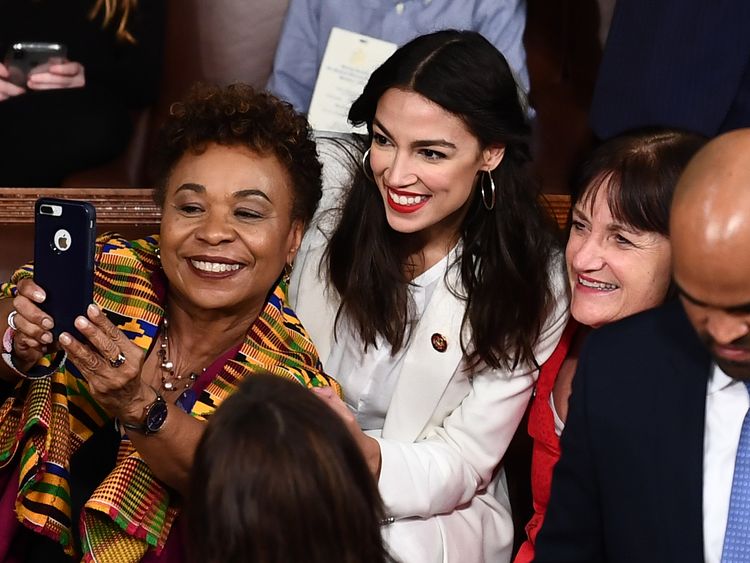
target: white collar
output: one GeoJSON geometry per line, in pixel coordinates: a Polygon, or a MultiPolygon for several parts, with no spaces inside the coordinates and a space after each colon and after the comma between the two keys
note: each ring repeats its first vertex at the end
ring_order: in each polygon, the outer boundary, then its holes
{"type": "Polygon", "coordinates": [[[726,374],[715,362],[712,362],[712,372],[709,378],[707,392],[708,395],[715,393],[736,384],[744,384],[739,380],[735,379],[726,374]]]}

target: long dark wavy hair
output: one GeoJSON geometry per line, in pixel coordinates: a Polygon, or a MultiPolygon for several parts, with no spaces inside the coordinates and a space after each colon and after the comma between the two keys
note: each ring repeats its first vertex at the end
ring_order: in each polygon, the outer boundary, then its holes
{"type": "MultiPolygon", "coordinates": [[[[538,189],[528,170],[530,131],[510,67],[500,52],[477,32],[445,30],[416,38],[399,49],[372,74],[361,96],[352,104],[348,117],[354,125],[366,124],[369,133],[367,147],[372,139],[372,125],[379,99],[391,87],[417,93],[461,119],[483,148],[498,144],[505,145],[504,158],[492,173],[497,190],[496,206],[488,212],[477,189],[471,197],[459,234],[463,251],[452,266],[460,269],[461,285],[450,290],[467,303],[462,325],[470,327],[470,342],[462,336],[462,348],[472,368],[481,362],[494,368],[512,367],[521,362],[534,362],[533,349],[553,299],[549,271],[552,253],[557,246],[552,224],[538,201],[538,189]]],[[[338,224],[327,248],[328,276],[341,297],[339,317],[346,314],[367,346],[374,345],[379,334],[390,344],[393,354],[403,347],[411,336],[409,281],[405,266],[408,235],[398,233],[389,226],[377,187],[360,166],[356,172],[338,224]]]]}

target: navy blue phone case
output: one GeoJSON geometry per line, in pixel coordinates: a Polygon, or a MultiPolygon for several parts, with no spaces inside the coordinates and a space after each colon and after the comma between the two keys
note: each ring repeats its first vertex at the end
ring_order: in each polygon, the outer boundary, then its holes
{"type": "Polygon", "coordinates": [[[39,306],[53,318],[55,325],[52,332],[56,340],[62,331],[68,332],[81,341],[87,341],[72,324],[77,316],[86,314],[86,308],[93,301],[95,244],[96,236],[96,210],[90,202],[49,198],[39,198],[35,205],[34,281],[46,291],[46,300],[39,306]]]}

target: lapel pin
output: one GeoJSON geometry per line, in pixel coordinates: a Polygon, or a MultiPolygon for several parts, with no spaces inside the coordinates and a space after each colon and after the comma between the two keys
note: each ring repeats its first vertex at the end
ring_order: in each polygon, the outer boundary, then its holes
{"type": "Polygon", "coordinates": [[[438,333],[434,333],[431,338],[431,342],[434,349],[438,352],[442,353],[446,351],[448,345],[447,341],[445,337],[438,333]]]}

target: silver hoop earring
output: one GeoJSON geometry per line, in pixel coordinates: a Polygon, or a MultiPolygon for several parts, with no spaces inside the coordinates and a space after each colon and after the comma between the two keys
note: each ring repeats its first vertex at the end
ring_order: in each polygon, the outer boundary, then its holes
{"type": "Polygon", "coordinates": [[[484,171],[489,179],[490,189],[489,203],[486,191],[485,175],[480,176],[480,187],[482,199],[484,205],[487,210],[490,211],[494,209],[496,201],[496,193],[495,184],[490,171],[484,171]]]}
{"type": "Polygon", "coordinates": [[[362,167],[364,175],[371,181],[374,182],[375,180],[373,175],[372,170],[369,164],[370,149],[369,147],[363,154],[361,162],[362,167]],[[370,169],[370,173],[368,173],[368,168],[370,169]]]}

